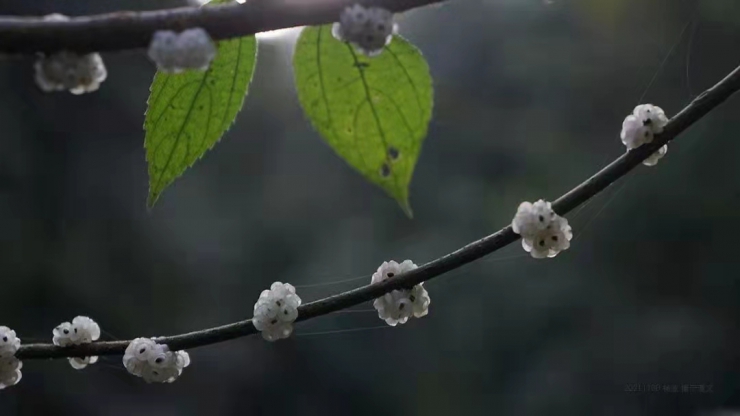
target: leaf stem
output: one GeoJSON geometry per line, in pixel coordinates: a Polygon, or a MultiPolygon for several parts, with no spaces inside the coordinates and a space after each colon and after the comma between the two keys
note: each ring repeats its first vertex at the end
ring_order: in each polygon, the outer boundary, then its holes
{"type": "Polygon", "coordinates": [[[154,33],[159,30],[181,31],[189,28],[200,27],[206,30],[214,40],[220,40],[246,36],[261,32],[299,26],[328,24],[337,21],[343,9],[356,3],[383,8],[398,13],[443,1],[439,0],[251,0],[243,4],[234,3],[204,7],[187,7],[141,12],[124,11],[97,15],[75,17],[67,21],[46,21],[41,17],[0,16],[0,52],[10,54],[33,54],[37,52],[52,52],[67,50],[82,53],[125,50],[148,47],[154,33]]]}

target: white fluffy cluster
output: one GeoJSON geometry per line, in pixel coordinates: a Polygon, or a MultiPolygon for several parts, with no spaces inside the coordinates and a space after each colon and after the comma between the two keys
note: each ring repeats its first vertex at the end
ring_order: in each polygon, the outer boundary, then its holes
{"type": "MultiPolygon", "coordinates": [[[[420,283],[411,289],[401,290],[395,290],[380,297],[375,299],[373,305],[378,312],[379,317],[392,326],[406,323],[411,316],[419,318],[427,315],[430,302],[430,298],[422,283],[420,283]]],[[[417,265],[410,260],[406,260],[399,264],[394,260],[383,263],[372,276],[371,283],[378,283],[398,275],[417,268],[417,265]]]]}
{"type": "MultiPolygon", "coordinates": [[[[72,93],[77,95],[98,90],[99,86],[107,77],[107,71],[102,59],[98,53],[93,53],[82,55],[68,51],[63,51],[47,56],[41,56],[34,65],[36,83],[42,91],[48,92],[68,90],[72,93]]],[[[51,21],[65,21],[69,18],[58,13],[45,16],[44,20],[51,21]]]]}
{"type": "Polygon", "coordinates": [[[16,384],[21,380],[22,376],[21,369],[23,363],[14,356],[20,347],[22,341],[16,336],[16,332],[5,326],[0,326],[0,390],[7,388],[16,384]]]}
{"type": "Polygon", "coordinates": [[[255,328],[261,332],[264,339],[270,341],[274,341],[289,337],[293,330],[293,323],[298,316],[298,308],[301,303],[301,299],[297,295],[295,289],[292,285],[287,283],[276,282],[271,285],[270,290],[264,290],[257,301],[254,306],[254,315],[252,321],[255,328]]]}
{"type": "Polygon", "coordinates": [[[172,31],[156,31],[149,46],[148,55],[155,63],[160,71],[170,73],[179,73],[189,69],[204,71],[208,68],[211,62],[215,58],[217,50],[214,43],[207,32],[201,28],[194,28],[185,30],[179,34],[172,31]]]}
{"type": "Polygon", "coordinates": [[[156,343],[153,339],[147,338],[135,338],[128,346],[123,357],[123,363],[125,368],[132,374],[136,376],[141,377],[148,383],[154,382],[163,383],[170,383],[176,380],[182,373],[183,369],[190,364],[190,359],[189,354],[185,351],[170,351],[167,345],[156,343]]]}
{"type": "MultiPolygon", "coordinates": [[[[89,317],[81,316],[77,316],[71,322],[64,322],[53,329],[53,344],[64,347],[72,345],[77,345],[90,343],[99,339],[101,332],[99,325],[89,317]]],[[[87,365],[96,363],[98,359],[97,355],[90,357],[73,357],[68,359],[71,366],[75,369],[84,369],[87,365]]]]}
{"type": "Polygon", "coordinates": [[[352,43],[360,52],[368,56],[375,56],[381,53],[384,47],[390,43],[394,34],[397,30],[397,26],[393,21],[393,15],[390,11],[380,8],[374,7],[366,8],[356,3],[355,5],[348,7],[341,13],[339,22],[334,24],[332,28],[332,33],[334,37],[341,41],[352,43]]]}
{"type": "Polygon", "coordinates": [[[559,216],[552,210],[551,203],[540,200],[534,203],[526,202],[521,203],[512,222],[513,231],[521,236],[523,248],[535,258],[542,258],[555,257],[559,252],[569,248],[572,237],[572,232],[567,220],[559,216]]]}
{"type": "MultiPolygon", "coordinates": [[[[659,107],[648,104],[643,104],[636,107],[631,115],[627,116],[623,122],[622,129],[620,136],[628,150],[634,149],[648,143],[652,143],[655,134],[661,133],[668,122],[668,119],[663,110],[659,107]]],[[[664,145],[642,163],[647,166],[654,166],[667,152],[667,145],[664,145]]]]}

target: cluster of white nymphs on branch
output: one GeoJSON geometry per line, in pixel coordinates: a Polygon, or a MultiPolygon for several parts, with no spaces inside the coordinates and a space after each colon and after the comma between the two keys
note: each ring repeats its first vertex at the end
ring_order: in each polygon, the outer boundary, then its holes
{"type": "Polygon", "coordinates": [[[20,347],[21,341],[16,335],[16,332],[5,326],[0,326],[0,390],[16,384],[21,380],[22,376],[21,369],[23,363],[14,356],[20,347]]]}
{"type": "Polygon", "coordinates": [[[397,26],[393,21],[393,15],[390,11],[380,8],[374,7],[366,8],[356,3],[353,7],[348,7],[341,13],[339,22],[334,24],[332,28],[332,33],[338,40],[351,43],[362,53],[368,56],[375,56],[381,53],[384,47],[390,43],[394,34],[397,30],[397,26]]]}
{"type": "MultiPolygon", "coordinates": [[[[393,326],[406,323],[410,317],[420,318],[427,315],[430,302],[430,297],[421,282],[410,289],[398,290],[394,290],[374,300],[373,305],[378,312],[379,317],[384,320],[387,324],[393,326]]],[[[417,268],[417,265],[410,260],[406,260],[399,264],[395,261],[391,260],[390,262],[384,262],[372,276],[371,284],[378,283],[417,268]]]]}
{"type": "Polygon", "coordinates": [[[190,358],[188,353],[184,351],[170,351],[166,344],[158,344],[153,339],[147,338],[137,338],[132,340],[125,351],[123,358],[123,364],[129,373],[142,378],[148,383],[156,382],[161,383],[170,383],[176,380],[182,373],[183,369],[190,364],[190,358]]]}
{"type": "Polygon", "coordinates": [[[529,252],[533,258],[544,258],[555,257],[559,252],[569,248],[572,237],[572,230],[566,218],[557,215],[553,210],[550,202],[540,200],[534,203],[526,202],[521,203],[512,222],[513,231],[522,237],[522,245],[525,251],[529,252]]]}
{"type": "Polygon", "coordinates": [[[178,34],[172,31],[156,31],[149,46],[148,55],[152,61],[156,63],[158,70],[168,73],[179,73],[189,69],[203,71],[207,69],[216,55],[216,46],[206,31],[200,27],[185,30],[178,34]]]}
{"type": "MultiPolygon", "coordinates": [[[[636,107],[631,115],[627,116],[624,121],[622,126],[621,137],[622,141],[628,150],[634,149],[648,143],[652,143],[655,134],[660,134],[667,123],[668,119],[663,110],[659,107],[648,104],[643,104],[636,107]]],[[[667,152],[667,145],[665,145],[642,162],[647,166],[654,166],[667,152]]]]}
{"type": "MultiPolygon", "coordinates": [[[[39,57],[34,66],[36,84],[45,92],[61,91],[67,90],[76,95],[96,91],[100,85],[107,77],[107,71],[102,59],[98,53],[93,53],[81,55],[68,51],[62,51],[47,56],[43,55],[39,57]]],[[[51,14],[43,18],[48,21],[65,21],[70,18],[60,14],[51,14]]]]}
{"type": "Polygon", "coordinates": [[[292,334],[293,328],[293,323],[298,317],[298,308],[301,304],[301,300],[296,293],[295,287],[287,283],[276,282],[271,285],[270,290],[264,290],[255,304],[252,322],[255,328],[261,332],[264,339],[270,341],[274,341],[288,337],[292,334]]]}
{"type": "MultiPolygon", "coordinates": [[[[59,346],[64,347],[74,345],[87,344],[99,339],[101,332],[99,325],[89,317],[81,316],[77,316],[71,322],[65,322],[53,329],[53,344],[59,346]]],[[[71,366],[75,369],[84,369],[87,365],[96,363],[98,359],[97,355],[90,357],[72,357],[68,359],[71,366]]]]}

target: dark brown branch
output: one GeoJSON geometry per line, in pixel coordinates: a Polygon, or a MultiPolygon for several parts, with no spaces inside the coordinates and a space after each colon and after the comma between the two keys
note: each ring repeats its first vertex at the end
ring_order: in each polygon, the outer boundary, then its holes
{"type": "Polygon", "coordinates": [[[16,17],[0,16],[0,52],[10,54],[27,54],[68,50],[79,52],[112,51],[147,47],[156,30],[172,30],[179,31],[193,27],[201,27],[208,31],[212,38],[218,40],[244,36],[266,31],[298,26],[326,24],[337,21],[342,10],[346,7],[356,3],[381,7],[394,12],[401,12],[443,1],[439,0],[251,0],[243,4],[216,5],[205,7],[190,7],[144,12],[120,12],[91,16],[76,17],[64,22],[48,22],[39,17],[16,17]]]}
{"type": "MultiPolygon", "coordinates": [[[[653,142],[626,153],[594,175],[555,201],[552,206],[557,213],[564,215],[603,190],[629,172],[662,146],[682,133],[740,89],[740,66],[722,81],[696,98],[668,123],[663,133],[656,136],[653,142]]],[[[426,264],[414,270],[379,283],[362,287],[303,305],[299,309],[298,322],[332,313],[376,298],[395,289],[408,288],[468,264],[518,240],[519,236],[508,226],[482,239],[469,244],[454,252],[426,264]]],[[[168,344],[172,350],[195,348],[225,341],[252,334],[257,332],[249,319],[227,325],[179,335],[159,338],[159,342],[168,344]]],[[[48,344],[30,344],[22,346],[17,355],[20,359],[33,359],[122,354],[129,341],[100,342],[72,347],[63,348],[48,344]]]]}

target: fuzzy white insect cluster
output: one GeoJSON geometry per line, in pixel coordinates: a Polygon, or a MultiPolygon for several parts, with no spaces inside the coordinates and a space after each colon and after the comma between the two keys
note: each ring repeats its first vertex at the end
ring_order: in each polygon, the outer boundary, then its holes
{"type": "MultiPolygon", "coordinates": [[[[636,107],[631,115],[627,116],[623,122],[622,129],[620,136],[628,150],[634,149],[648,143],[652,143],[655,134],[660,134],[667,123],[668,119],[663,110],[659,107],[648,104],[643,104],[636,107]]],[[[664,145],[642,163],[647,166],[654,166],[667,152],[667,145],[664,145]]]]}
{"type": "Polygon", "coordinates": [[[188,69],[204,71],[208,68],[211,62],[215,57],[217,51],[214,43],[207,32],[201,28],[190,28],[178,34],[172,31],[157,31],[154,35],[149,46],[148,55],[152,61],[156,63],[159,71],[170,73],[180,73],[188,69]]]}
{"type": "Polygon", "coordinates": [[[513,231],[522,237],[522,245],[525,251],[529,252],[533,258],[544,258],[555,257],[559,252],[569,248],[572,237],[572,230],[566,218],[558,216],[552,209],[550,202],[539,200],[534,203],[526,202],[521,203],[512,222],[513,231]]]}
{"type": "Polygon", "coordinates": [[[275,341],[281,339],[288,338],[291,334],[293,330],[293,323],[298,316],[297,308],[301,305],[301,300],[296,293],[295,288],[291,284],[278,282],[274,282],[269,289],[263,291],[254,306],[254,315],[252,321],[255,328],[261,332],[264,339],[270,341],[275,341]]]}
{"type": "MultiPolygon", "coordinates": [[[[402,290],[394,290],[374,300],[373,305],[378,312],[378,316],[385,321],[389,325],[394,326],[405,323],[412,317],[420,318],[427,315],[430,302],[430,297],[421,282],[410,289],[402,290]]],[[[417,268],[417,265],[410,260],[406,260],[399,264],[395,261],[383,262],[372,276],[371,283],[378,283],[398,275],[417,268]]]]}
{"type": "MultiPolygon", "coordinates": [[[[68,51],[63,51],[46,56],[42,55],[35,63],[35,80],[40,89],[46,92],[60,91],[67,90],[77,95],[98,90],[99,86],[107,77],[107,71],[102,59],[98,53],[93,53],[82,55],[68,51]]],[[[47,15],[43,20],[52,21],[67,21],[68,17],[58,14],[47,15]]]]}
{"type": "MultiPolygon", "coordinates": [[[[53,344],[64,347],[72,345],[77,345],[90,343],[99,339],[101,332],[99,325],[89,317],[81,316],[77,316],[71,322],[64,322],[53,329],[53,344]]],[[[72,357],[68,359],[71,366],[75,369],[84,369],[87,365],[96,363],[98,359],[97,355],[90,357],[72,357]]]]}
{"type": "Polygon", "coordinates": [[[189,354],[185,351],[170,351],[166,344],[158,344],[153,339],[147,338],[136,338],[130,342],[123,356],[123,363],[125,368],[132,374],[136,376],[141,377],[148,383],[156,382],[159,383],[171,383],[177,379],[182,373],[183,369],[190,364],[190,359],[189,354]]]}
{"type": "Polygon", "coordinates": [[[15,331],[5,326],[0,326],[0,390],[7,388],[16,384],[21,380],[22,376],[21,370],[22,366],[22,362],[15,357],[15,353],[20,349],[21,341],[16,335],[15,331]]]}
{"type": "Polygon", "coordinates": [[[352,44],[362,53],[368,56],[375,56],[381,53],[384,47],[390,43],[394,34],[397,30],[397,26],[393,21],[393,15],[390,11],[380,8],[374,7],[366,8],[356,3],[355,5],[348,7],[341,13],[339,22],[334,24],[332,28],[332,33],[334,37],[341,41],[348,42],[352,44]]]}

